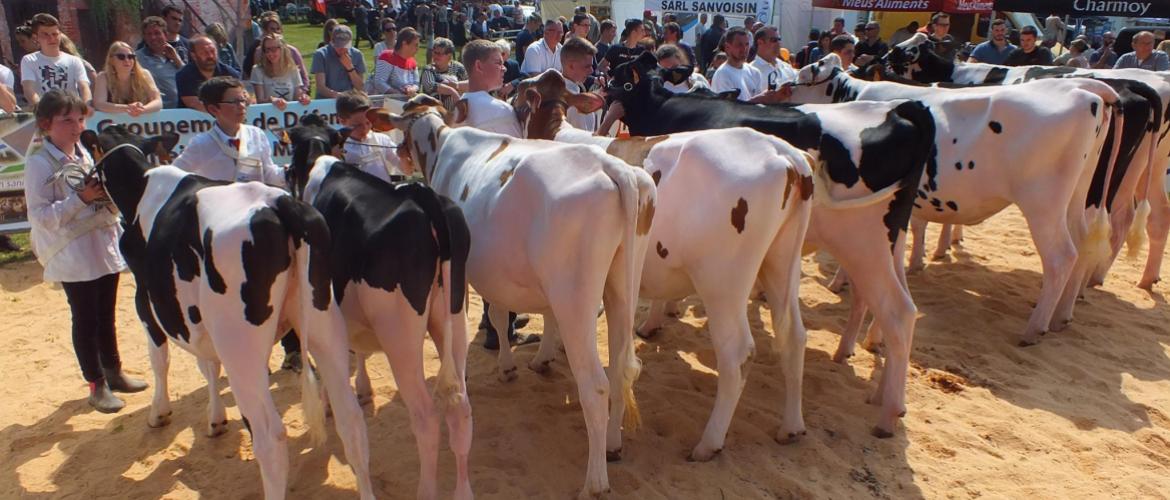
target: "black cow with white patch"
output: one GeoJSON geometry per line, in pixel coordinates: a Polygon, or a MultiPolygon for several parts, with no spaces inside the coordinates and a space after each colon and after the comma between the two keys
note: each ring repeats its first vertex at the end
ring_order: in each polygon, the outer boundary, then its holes
{"type": "MultiPolygon", "coordinates": [[[[340,312],[332,303],[329,282],[330,232],[319,212],[282,191],[257,182],[229,183],[210,180],[168,165],[152,168],[144,152],[162,149],[160,138],[144,140],[115,125],[97,135],[90,131],[82,138],[97,160],[96,173],[123,219],[124,234],[119,246],[136,280],[136,310],[149,336],[150,361],[155,375],[155,391],[148,422],[152,428],[169,424],[171,412],[167,381],[170,341],[195,355],[208,384],[209,406],[208,437],[226,433],[226,413],[216,385],[222,363],[238,406],[250,427],[266,498],[284,498],[289,472],[286,431],[269,392],[268,360],[274,344],[290,325],[302,335],[305,355],[312,354],[323,381],[361,498],[373,498],[368,469],[368,445],[362,412],[347,380],[348,349],[340,312]]],[[[302,372],[304,410],[314,444],[324,441],[324,406],[311,369],[302,372]]]]}
{"type": "MultiPolygon", "coordinates": [[[[829,208],[815,201],[805,247],[822,247],[834,255],[855,279],[857,297],[869,304],[882,328],[897,333],[886,338],[889,360],[877,390],[869,402],[883,406],[873,434],[882,437],[891,437],[898,418],[905,413],[905,383],[916,310],[906,285],[896,267],[904,264],[893,256],[902,255],[916,187],[921,179],[934,137],[934,121],[927,109],[919,103],[905,101],[795,106],[750,104],[708,95],[673,94],[663,88],[654,56],[648,53],[615,69],[607,94],[621,104],[623,117],[632,135],[647,136],[689,131],[745,126],[778,137],[803,150],[819,155],[818,168],[826,169],[831,185],[826,187],[833,201],[853,198],[853,202],[829,208]]],[[[736,151],[732,154],[752,154],[748,151],[736,151]]]]}
{"type": "MultiPolygon", "coordinates": [[[[296,190],[323,215],[333,240],[329,258],[333,296],[344,317],[350,343],[363,362],[366,352],[385,351],[400,393],[408,408],[420,455],[419,499],[437,497],[437,466],[442,410],[445,410],[452,448],[457,458],[456,498],[472,498],[467,461],[472,437],[472,416],[464,379],[468,343],[465,316],[466,264],[470,248],[470,232],[461,210],[451,201],[421,183],[388,183],[326,153],[345,138],[319,120],[310,119],[288,132],[295,156],[290,170],[297,172],[296,190]],[[441,361],[433,402],[425,384],[423,342],[428,329],[440,353],[441,361]]],[[[369,378],[361,361],[357,380],[359,400],[373,399],[369,378]]]]}

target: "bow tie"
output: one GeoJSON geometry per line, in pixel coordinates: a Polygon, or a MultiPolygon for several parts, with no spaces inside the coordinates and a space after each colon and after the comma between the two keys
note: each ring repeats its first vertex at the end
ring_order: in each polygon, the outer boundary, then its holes
{"type": "Polygon", "coordinates": [[[235,138],[233,138],[228,140],[229,145],[234,149],[238,150],[240,145],[240,140],[235,138]]]}

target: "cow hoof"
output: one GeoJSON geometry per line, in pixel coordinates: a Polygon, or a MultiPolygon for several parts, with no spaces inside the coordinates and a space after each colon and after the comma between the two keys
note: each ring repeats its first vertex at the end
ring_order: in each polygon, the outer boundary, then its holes
{"type": "Polygon", "coordinates": [[[847,366],[849,358],[853,357],[853,353],[849,352],[837,351],[832,358],[833,362],[847,366]]]}
{"type": "Polygon", "coordinates": [[[357,400],[360,406],[364,406],[372,404],[374,401],[374,397],[372,393],[367,394],[361,394],[357,395],[357,400]]]}
{"type": "Polygon", "coordinates": [[[1161,278],[1156,278],[1152,280],[1143,280],[1138,283],[1138,288],[1142,289],[1148,292],[1153,292],[1153,285],[1159,282],[1161,278]]]}
{"type": "Polygon", "coordinates": [[[932,255],[932,261],[939,262],[944,261],[948,259],[948,254],[946,253],[937,253],[932,255]]]}
{"type": "Polygon", "coordinates": [[[879,426],[872,427],[871,434],[875,437],[882,439],[887,439],[893,437],[894,433],[891,431],[883,429],[879,426]]]}
{"type": "Polygon", "coordinates": [[[1028,334],[1021,337],[1018,343],[1018,347],[1026,347],[1035,345],[1039,343],[1040,339],[1040,334],[1028,334]]]}
{"type": "Polygon", "coordinates": [[[621,453],[623,449],[619,448],[611,451],[609,450],[606,451],[606,461],[610,463],[621,462],[621,453]]]}
{"type": "Polygon", "coordinates": [[[882,352],[882,344],[880,343],[863,344],[863,348],[867,351],[875,355],[880,355],[882,352]]]}
{"type": "Polygon", "coordinates": [[[722,451],[722,448],[718,448],[709,450],[701,450],[697,448],[687,457],[687,461],[692,462],[707,462],[711,460],[722,451]]]}
{"type": "Polygon", "coordinates": [[[226,420],[218,423],[211,423],[207,433],[207,437],[212,438],[220,436],[227,433],[228,429],[226,420]]]}
{"type": "Polygon", "coordinates": [[[801,438],[807,434],[807,430],[802,430],[798,432],[786,432],[782,430],[775,437],[776,442],[782,445],[786,445],[795,443],[801,440],[801,438]]]}
{"type": "Polygon", "coordinates": [[[528,366],[530,370],[536,373],[541,374],[547,374],[550,370],[550,366],[551,360],[548,360],[540,362],[533,360],[528,366]]]}
{"type": "Polygon", "coordinates": [[[499,375],[499,380],[505,383],[512,382],[518,378],[517,370],[516,366],[508,369],[501,371],[499,375]]]}
{"type": "Polygon", "coordinates": [[[649,340],[657,336],[661,332],[661,328],[654,328],[645,333],[639,330],[635,330],[635,334],[640,338],[644,340],[649,340]]]}
{"type": "Polygon", "coordinates": [[[587,489],[580,492],[577,497],[580,500],[591,500],[595,499],[602,498],[607,494],[610,493],[610,489],[607,487],[599,491],[590,492],[587,489]]]}
{"type": "Polygon", "coordinates": [[[167,413],[159,415],[156,417],[152,417],[148,418],[148,427],[153,428],[159,428],[164,427],[170,424],[171,420],[172,412],[167,412],[167,413]]]}
{"type": "Polygon", "coordinates": [[[1055,332],[1060,332],[1066,330],[1072,322],[1071,318],[1065,319],[1057,320],[1053,321],[1049,328],[1050,331],[1055,332]]]}
{"type": "Polygon", "coordinates": [[[906,269],[907,274],[919,273],[925,269],[925,265],[922,263],[911,263],[906,269]]]}

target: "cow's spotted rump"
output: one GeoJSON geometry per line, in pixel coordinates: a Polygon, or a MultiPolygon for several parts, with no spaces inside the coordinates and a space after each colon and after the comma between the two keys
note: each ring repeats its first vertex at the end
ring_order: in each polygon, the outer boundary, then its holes
{"type": "Polygon", "coordinates": [[[192,324],[197,324],[201,323],[202,319],[201,313],[199,308],[195,305],[188,306],[188,317],[192,324]]]}
{"type": "Polygon", "coordinates": [[[739,198],[736,206],[731,209],[731,225],[736,228],[737,233],[742,233],[745,227],[746,217],[748,210],[748,205],[745,199],[739,198]]]}
{"type": "Polygon", "coordinates": [[[656,247],[656,251],[660,258],[664,259],[668,256],[669,252],[663,245],[661,241],[658,241],[656,247]]]}
{"type": "Polygon", "coordinates": [[[956,202],[952,201],[947,201],[946,204],[947,207],[954,211],[958,211],[958,206],[956,202]]]}
{"type": "Polygon", "coordinates": [[[991,131],[997,134],[1001,134],[1003,130],[1003,127],[1001,123],[997,121],[989,121],[989,127],[991,131]]]}

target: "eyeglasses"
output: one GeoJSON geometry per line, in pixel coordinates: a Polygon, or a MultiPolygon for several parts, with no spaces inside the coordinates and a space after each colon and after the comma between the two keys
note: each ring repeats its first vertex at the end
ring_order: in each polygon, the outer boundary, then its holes
{"type": "Polygon", "coordinates": [[[132,53],[117,53],[113,55],[117,60],[124,61],[128,61],[126,60],[132,61],[136,60],[136,55],[132,53]]]}
{"type": "Polygon", "coordinates": [[[220,102],[216,104],[222,105],[230,105],[243,106],[247,106],[248,102],[248,98],[238,98],[240,99],[220,101],[220,102]]]}

